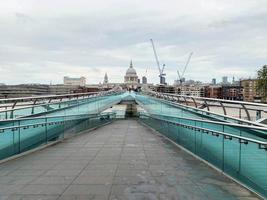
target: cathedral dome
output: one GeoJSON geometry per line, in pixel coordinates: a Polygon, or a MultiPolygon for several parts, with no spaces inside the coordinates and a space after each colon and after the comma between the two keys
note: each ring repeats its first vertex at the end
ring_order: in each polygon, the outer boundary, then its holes
{"type": "Polygon", "coordinates": [[[130,67],[128,68],[124,77],[124,83],[131,85],[131,87],[134,85],[138,84],[138,77],[136,71],[133,67],[132,60],[130,63],[130,67]]]}
{"type": "Polygon", "coordinates": [[[130,67],[128,68],[126,72],[126,76],[136,76],[137,75],[136,71],[133,67],[132,60],[130,63],[130,67]]]}
{"type": "Polygon", "coordinates": [[[127,70],[126,73],[126,75],[136,75],[137,74],[135,69],[134,68],[130,66],[127,70]]]}

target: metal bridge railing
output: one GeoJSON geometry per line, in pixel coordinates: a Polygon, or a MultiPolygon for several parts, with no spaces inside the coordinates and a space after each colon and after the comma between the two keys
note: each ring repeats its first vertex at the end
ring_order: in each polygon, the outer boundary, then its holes
{"type": "Polygon", "coordinates": [[[147,110],[148,113],[152,114],[156,114],[172,116],[178,117],[179,116],[183,117],[184,116],[194,116],[194,118],[205,119],[235,124],[241,124],[245,125],[263,127],[267,127],[266,125],[255,122],[237,118],[231,116],[227,116],[210,111],[189,106],[179,103],[159,98],[152,96],[141,95],[137,95],[136,102],[140,105],[147,110]]]}
{"type": "Polygon", "coordinates": [[[196,125],[190,125],[185,121],[201,122],[214,124],[218,125],[222,125],[222,129],[225,130],[224,126],[236,127],[240,128],[244,128],[257,130],[264,131],[267,133],[267,128],[259,127],[255,127],[243,125],[229,124],[228,123],[216,122],[208,120],[196,119],[180,117],[176,118],[180,121],[184,121],[186,123],[176,122],[172,120],[163,119],[160,115],[156,116],[143,113],[140,113],[140,118],[146,117],[154,119],[159,121],[163,121],[172,124],[201,132],[203,132],[209,134],[211,133],[212,135],[217,137],[221,135],[222,136],[226,136],[228,140],[229,139],[231,140],[232,138],[239,139],[239,141],[244,141],[244,144],[248,144],[248,142],[250,142],[258,144],[260,149],[265,149],[267,152],[267,140],[264,140],[254,139],[247,136],[247,137],[231,133],[215,130],[211,128],[207,128],[199,126],[198,127],[196,123],[192,123],[196,125]]]}
{"type": "MultiPolygon", "coordinates": [[[[165,136],[171,140],[207,162],[225,174],[244,185],[264,198],[267,198],[267,144],[266,140],[257,139],[250,137],[236,134],[238,129],[229,128],[228,125],[223,124],[211,125],[203,127],[203,123],[211,123],[204,120],[200,122],[180,118],[176,121],[164,119],[158,116],[152,116],[148,114],[141,113],[140,116],[141,121],[165,136]],[[229,131],[235,131],[235,135],[229,131]]],[[[263,128],[249,126],[247,127],[240,127],[241,129],[245,129],[257,131],[263,128]]]]}
{"type": "Polygon", "coordinates": [[[14,108],[20,106],[24,106],[35,105],[40,104],[57,102],[61,102],[65,100],[81,99],[95,96],[99,96],[108,95],[120,92],[122,91],[116,90],[110,90],[108,91],[94,92],[80,93],[76,93],[60,95],[52,95],[38,96],[28,97],[12,98],[8,98],[0,99],[0,108],[6,108],[4,109],[10,108],[14,108]]]}
{"type": "Polygon", "coordinates": [[[115,119],[115,113],[104,113],[102,114],[95,114],[63,115],[44,117],[32,117],[20,119],[11,119],[1,123],[0,130],[0,160],[26,151],[54,141],[62,140],[67,137],[80,133],[82,131],[102,125],[115,119]]]}
{"type": "MultiPolygon", "coordinates": [[[[263,134],[259,137],[266,138],[266,143],[267,141],[267,127],[255,126],[252,124],[253,125],[240,124],[225,122],[219,121],[215,121],[204,119],[193,118],[187,117],[174,116],[170,115],[158,114],[150,114],[150,116],[154,116],[162,119],[173,120],[177,120],[192,121],[190,122],[195,123],[202,124],[200,125],[204,128],[206,123],[207,124],[211,126],[213,125],[216,126],[220,126],[222,130],[222,132],[227,129],[224,127],[227,127],[234,128],[230,130],[233,131],[237,129],[240,129],[236,134],[242,137],[242,132],[239,131],[241,130],[245,131],[247,130],[251,131],[251,130],[255,131],[259,131],[263,134]]],[[[235,134],[236,133],[232,133],[233,134],[235,134]]],[[[252,133],[251,135],[253,135],[252,133]]]]}
{"type": "Polygon", "coordinates": [[[122,91],[117,91],[111,90],[103,92],[94,93],[96,92],[90,93],[82,93],[62,95],[44,96],[33,97],[19,98],[4,99],[0,99],[0,113],[0,119],[6,119],[15,118],[15,117],[32,115],[46,112],[58,109],[64,109],[72,106],[76,106],[80,104],[86,103],[91,100],[106,96],[114,95],[122,93],[122,91]]]}
{"type": "Polygon", "coordinates": [[[90,92],[88,93],[76,93],[72,94],[56,95],[35,96],[31,97],[30,97],[10,98],[0,99],[0,108],[6,108],[6,107],[10,108],[14,108],[20,106],[25,106],[41,104],[46,103],[50,103],[54,101],[58,102],[62,101],[66,99],[67,100],[83,98],[99,94],[96,92],[90,92]]]}
{"type": "Polygon", "coordinates": [[[204,110],[211,111],[212,108],[220,108],[223,115],[227,116],[236,115],[234,116],[241,119],[245,119],[249,121],[254,121],[259,120],[264,117],[267,117],[267,104],[248,102],[240,101],[226,100],[222,99],[208,98],[201,97],[189,96],[174,94],[156,92],[149,90],[145,90],[144,93],[151,96],[162,99],[192,107],[193,107],[204,110]],[[232,109],[232,114],[231,112],[232,109]]]}

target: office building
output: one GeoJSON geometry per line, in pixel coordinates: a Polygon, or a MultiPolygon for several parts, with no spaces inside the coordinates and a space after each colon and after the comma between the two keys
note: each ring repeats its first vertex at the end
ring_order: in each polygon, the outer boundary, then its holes
{"type": "Polygon", "coordinates": [[[192,96],[199,97],[204,97],[205,95],[205,86],[203,85],[181,85],[176,87],[176,93],[180,95],[192,96]]]}
{"type": "Polygon", "coordinates": [[[146,76],[143,76],[142,79],[142,84],[147,84],[147,80],[146,76]]]}
{"type": "Polygon", "coordinates": [[[258,91],[257,90],[257,79],[245,79],[240,81],[243,88],[243,93],[244,101],[253,102],[258,102],[267,103],[267,98],[263,98],[260,92],[258,91]]]}
{"type": "Polygon", "coordinates": [[[228,100],[234,100],[243,101],[243,93],[242,89],[243,90],[241,86],[239,85],[223,85],[222,88],[222,98],[228,100]]]}
{"type": "Polygon", "coordinates": [[[86,84],[86,78],[84,77],[77,78],[73,78],[66,76],[64,76],[63,81],[64,81],[64,85],[80,86],[84,87],[86,84]]]}
{"type": "Polygon", "coordinates": [[[227,76],[223,76],[222,79],[222,84],[224,85],[229,84],[228,79],[228,77],[227,76]]]}
{"type": "Polygon", "coordinates": [[[220,99],[222,98],[222,87],[219,85],[209,85],[211,86],[207,86],[205,89],[205,97],[211,98],[215,98],[220,99]]]}

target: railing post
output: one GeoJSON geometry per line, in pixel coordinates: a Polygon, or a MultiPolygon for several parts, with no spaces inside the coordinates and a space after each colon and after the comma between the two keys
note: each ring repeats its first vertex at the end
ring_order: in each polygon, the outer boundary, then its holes
{"type": "Polygon", "coordinates": [[[45,118],[45,140],[47,145],[48,141],[48,132],[47,134],[48,129],[47,124],[48,126],[47,122],[47,118],[45,118]]]}
{"type": "Polygon", "coordinates": [[[167,123],[167,133],[170,139],[170,137],[169,124],[169,122],[167,122],[167,123]]]}
{"type": "Polygon", "coordinates": [[[262,119],[261,118],[261,110],[257,110],[256,113],[256,120],[262,119]]]}
{"type": "MultiPolygon", "coordinates": [[[[224,146],[225,138],[223,135],[222,139],[223,137],[222,142],[222,170],[224,173],[224,167],[225,169],[224,162],[224,146]]],[[[223,133],[225,128],[224,124],[222,128],[223,130],[222,129],[223,133]]]]}
{"type": "Polygon", "coordinates": [[[62,138],[64,139],[65,130],[66,122],[66,112],[64,117],[63,115],[63,123],[64,121],[63,125],[63,129],[62,138]]]}
{"type": "Polygon", "coordinates": [[[239,160],[238,173],[242,172],[241,171],[241,162],[242,156],[241,157],[242,147],[241,145],[243,144],[240,142],[239,141],[240,146],[239,144],[239,160]]]}
{"type": "Polygon", "coordinates": [[[204,100],[204,103],[207,108],[208,111],[210,111],[209,105],[208,104],[206,100],[204,100]]]}
{"type": "Polygon", "coordinates": [[[184,98],[183,96],[185,104],[188,106],[188,103],[185,96],[184,98]]]}
{"type": "Polygon", "coordinates": [[[225,116],[227,116],[226,108],[225,107],[221,101],[220,104],[223,110],[225,116]]]}
{"type": "Polygon", "coordinates": [[[18,127],[19,125],[18,134],[18,153],[22,152],[21,151],[21,146],[20,141],[21,143],[20,138],[20,121],[18,121],[18,127]]]}
{"type": "Polygon", "coordinates": [[[242,106],[246,113],[248,120],[251,121],[251,118],[249,113],[248,110],[244,104],[242,104],[242,106]]]}
{"type": "MultiPolygon", "coordinates": [[[[195,138],[195,149],[194,150],[196,155],[197,153],[197,135],[196,137],[197,134],[195,129],[194,131],[195,135],[194,140],[195,138]]],[[[194,124],[195,126],[196,128],[196,122],[197,124],[196,120],[194,124]]]]}
{"type": "MultiPolygon", "coordinates": [[[[16,148],[15,141],[15,135],[14,131],[12,131],[13,133],[13,155],[16,154],[16,149],[15,146],[16,148]]],[[[14,123],[13,124],[14,126],[14,123]]]]}
{"type": "Polygon", "coordinates": [[[31,114],[34,114],[34,107],[35,109],[34,105],[36,104],[37,100],[38,99],[34,100],[32,108],[31,114]]]}
{"type": "Polygon", "coordinates": [[[5,119],[8,119],[7,108],[6,106],[5,117],[5,119]]]}
{"type": "MultiPolygon", "coordinates": [[[[238,173],[240,173],[241,169],[241,160],[242,156],[241,158],[242,145],[241,147],[242,144],[239,140],[239,160],[238,173]]],[[[238,135],[242,136],[242,132],[240,129],[240,134],[238,135]]]]}
{"type": "Polygon", "coordinates": [[[61,103],[63,98],[61,98],[59,102],[59,110],[61,107],[61,103]]]}
{"type": "Polygon", "coordinates": [[[14,115],[13,112],[15,111],[12,109],[10,113],[10,118],[12,119],[14,115]]]}
{"type": "Polygon", "coordinates": [[[192,96],[191,99],[192,99],[194,104],[196,108],[198,107],[196,101],[192,96]]]}
{"type": "MultiPolygon", "coordinates": [[[[177,125],[177,141],[179,145],[180,143],[180,125],[177,125]]],[[[179,119],[179,123],[181,123],[181,119],[179,119]]]]}

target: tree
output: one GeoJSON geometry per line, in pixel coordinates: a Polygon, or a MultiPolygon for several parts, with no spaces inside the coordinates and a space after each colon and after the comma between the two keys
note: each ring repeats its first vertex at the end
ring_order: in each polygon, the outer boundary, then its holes
{"type": "Polygon", "coordinates": [[[261,94],[263,98],[266,98],[267,96],[267,65],[265,65],[261,68],[263,69],[258,70],[257,74],[258,76],[257,86],[257,90],[259,93],[260,94],[261,94]]]}

